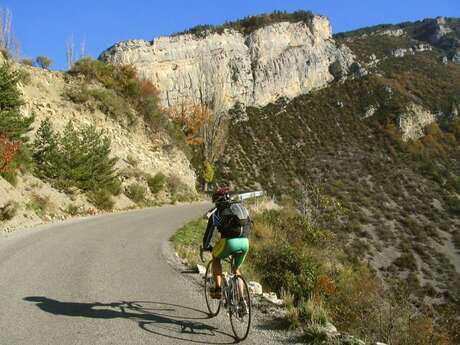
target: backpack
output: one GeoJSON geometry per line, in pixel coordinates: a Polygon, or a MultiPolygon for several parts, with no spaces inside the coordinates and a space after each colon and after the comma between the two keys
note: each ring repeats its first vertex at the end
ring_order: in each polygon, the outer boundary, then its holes
{"type": "Polygon", "coordinates": [[[217,225],[219,230],[224,238],[247,237],[249,236],[250,229],[251,223],[249,213],[245,207],[239,203],[231,203],[224,208],[219,211],[217,217],[217,225]]]}

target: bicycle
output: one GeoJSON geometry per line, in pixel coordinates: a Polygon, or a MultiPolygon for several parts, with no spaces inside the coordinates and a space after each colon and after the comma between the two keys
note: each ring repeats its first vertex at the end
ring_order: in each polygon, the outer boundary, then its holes
{"type": "MultiPolygon", "coordinates": [[[[231,326],[236,339],[239,341],[246,339],[250,331],[252,306],[248,286],[243,276],[232,274],[235,270],[234,262],[236,257],[243,254],[243,252],[235,252],[228,258],[223,260],[231,265],[231,273],[223,272],[222,277],[222,299],[212,299],[210,291],[215,285],[214,276],[212,270],[212,260],[210,260],[206,267],[206,271],[204,281],[205,298],[209,313],[211,317],[217,316],[222,306],[228,310],[231,326]]],[[[203,255],[203,248],[200,247],[200,255],[202,262],[205,262],[203,255]]]]}

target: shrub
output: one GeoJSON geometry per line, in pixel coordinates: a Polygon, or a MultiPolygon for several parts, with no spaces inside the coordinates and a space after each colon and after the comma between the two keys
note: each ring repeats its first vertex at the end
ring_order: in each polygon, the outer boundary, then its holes
{"type": "Polygon", "coordinates": [[[134,67],[125,65],[110,65],[98,60],[94,60],[90,58],[83,58],[75,63],[68,74],[82,76],[88,81],[96,81],[102,84],[107,90],[96,90],[92,91],[93,97],[99,100],[102,107],[102,111],[110,113],[116,118],[120,118],[123,114],[133,121],[133,116],[131,108],[137,110],[147,124],[154,129],[161,127],[172,133],[172,131],[169,127],[169,123],[159,104],[159,92],[151,82],[139,79],[134,67]]]}
{"type": "Polygon", "coordinates": [[[116,92],[112,90],[100,89],[94,89],[89,91],[89,94],[97,101],[97,105],[99,109],[104,113],[109,115],[115,119],[121,120],[126,118],[128,121],[128,125],[134,124],[134,116],[130,107],[123,97],[119,96],[116,92]]]}
{"type": "Polygon", "coordinates": [[[51,64],[52,64],[52,60],[49,58],[45,56],[39,56],[36,58],[36,62],[38,66],[44,69],[48,69],[51,64]]]}
{"type": "Polygon", "coordinates": [[[108,191],[103,189],[98,189],[100,190],[93,191],[88,193],[87,196],[89,201],[100,210],[103,210],[108,211],[112,210],[114,206],[114,202],[111,195],[108,191]]]}
{"type": "Polygon", "coordinates": [[[257,267],[259,273],[263,278],[263,285],[279,293],[284,290],[293,293],[296,304],[301,299],[307,300],[315,287],[319,271],[319,264],[305,252],[288,244],[280,242],[278,245],[268,244],[259,249],[252,255],[252,259],[257,267]]]}
{"type": "Polygon", "coordinates": [[[26,207],[34,211],[38,216],[42,218],[49,210],[51,206],[50,197],[48,196],[43,196],[38,194],[34,192],[31,196],[30,200],[26,207]]]}
{"type": "Polygon", "coordinates": [[[122,191],[122,182],[118,176],[117,178],[115,178],[110,182],[105,187],[107,191],[116,196],[120,195],[122,191]]]}
{"type": "Polygon", "coordinates": [[[16,214],[18,207],[17,203],[10,201],[8,201],[4,206],[0,207],[0,221],[4,221],[11,220],[16,214]]]}
{"type": "Polygon", "coordinates": [[[0,48],[0,53],[3,57],[4,59],[8,61],[11,57],[11,56],[10,52],[6,49],[4,48],[0,48]]]}
{"type": "Polygon", "coordinates": [[[159,172],[153,176],[148,177],[147,182],[151,193],[156,194],[163,190],[164,189],[167,178],[163,173],[159,172]]]}
{"type": "Polygon", "coordinates": [[[28,58],[25,58],[21,60],[21,64],[28,66],[33,66],[33,60],[28,58]]]}
{"type": "Polygon", "coordinates": [[[170,193],[174,195],[180,193],[180,192],[184,192],[187,188],[187,186],[182,182],[180,178],[174,175],[172,175],[168,177],[167,182],[167,186],[170,193]]]}
{"type": "Polygon", "coordinates": [[[447,204],[449,212],[455,215],[460,215],[460,198],[456,197],[451,197],[447,200],[447,204]]]}
{"type": "Polygon", "coordinates": [[[63,94],[64,98],[74,103],[79,104],[85,103],[89,101],[91,99],[91,95],[89,89],[85,86],[81,87],[78,87],[66,88],[63,94]]]}
{"type": "Polygon", "coordinates": [[[125,192],[126,196],[127,196],[136,203],[140,203],[144,201],[145,199],[145,194],[146,192],[145,187],[137,183],[133,183],[127,187],[125,192]]]}
{"type": "Polygon", "coordinates": [[[72,216],[76,216],[80,214],[80,208],[77,206],[73,204],[70,204],[66,207],[65,212],[68,214],[72,216]]]}
{"type": "Polygon", "coordinates": [[[0,173],[5,173],[11,171],[11,164],[14,159],[16,154],[20,147],[19,142],[14,142],[10,140],[4,135],[0,134],[0,173]]]}

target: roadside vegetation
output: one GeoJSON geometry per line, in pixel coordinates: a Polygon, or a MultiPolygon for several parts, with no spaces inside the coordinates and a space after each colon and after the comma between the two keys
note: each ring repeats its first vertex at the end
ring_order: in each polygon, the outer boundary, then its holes
{"type": "MultiPolygon", "coordinates": [[[[460,103],[460,66],[450,62],[444,65],[441,58],[449,52],[436,47],[432,50],[396,58],[389,55],[389,49],[412,46],[412,31],[406,26],[408,36],[398,37],[371,35],[356,37],[352,35],[341,38],[341,43],[349,44],[357,54],[360,63],[364,66],[371,61],[370,56],[375,52],[374,45],[383,49],[376,51],[386,56],[376,65],[369,65],[370,75],[356,79],[350,79],[290,100],[281,100],[262,108],[246,108],[247,121],[231,124],[228,130],[228,140],[223,157],[216,165],[216,183],[229,183],[239,190],[263,189],[272,193],[280,200],[291,199],[295,209],[301,209],[308,183],[317,186],[328,196],[341,203],[346,212],[337,225],[326,228],[333,233],[346,257],[370,263],[372,277],[374,269],[383,282],[369,287],[406,286],[410,292],[406,299],[412,307],[422,305],[427,300],[436,301],[426,307],[432,320],[422,327],[443,327],[439,334],[450,338],[451,343],[459,343],[458,323],[451,324],[452,320],[459,317],[460,299],[458,287],[460,276],[454,264],[458,254],[458,217],[460,165],[458,108],[460,103]],[[418,104],[437,116],[436,121],[423,129],[423,136],[417,140],[402,141],[399,119],[409,104],[418,104]],[[451,244],[456,248],[446,250],[451,244]]],[[[342,316],[335,314],[334,321],[345,330],[353,327],[345,323],[346,318],[354,319],[352,315],[342,316]]],[[[289,259],[296,256],[284,253],[289,259]]]]}
{"type": "MultiPolygon", "coordinates": [[[[311,214],[303,214],[287,200],[281,207],[266,199],[251,201],[249,206],[254,223],[250,241],[250,252],[243,266],[243,272],[247,278],[261,282],[265,292],[274,291],[284,299],[287,311],[285,318],[290,327],[305,329],[306,341],[320,341],[324,335],[324,328],[329,321],[334,324],[339,330],[357,337],[370,344],[380,341],[388,344],[401,345],[409,344],[416,345],[428,344],[455,344],[455,339],[448,336],[459,325],[458,320],[454,325],[436,324],[428,304],[416,307],[412,306],[409,286],[400,282],[385,284],[380,280],[366,261],[345,253],[336,234],[329,230],[343,215],[341,208],[326,196],[318,196],[322,201],[318,204],[313,203],[311,209],[319,208],[323,216],[319,219],[311,214]]],[[[184,226],[171,239],[177,253],[192,267],[199,262],[199,249],[207,220],[197,219],[184,226]]],[[[310,194],[314,200],[316,191],[310,194]]]]}

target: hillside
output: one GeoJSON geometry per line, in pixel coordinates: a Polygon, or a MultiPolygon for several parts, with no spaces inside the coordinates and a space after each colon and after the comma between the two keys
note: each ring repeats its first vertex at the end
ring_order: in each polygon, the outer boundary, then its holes
{"type": "Polygon", "coordinates": [[[438,19],[396,26],[371,28],[334,36],[337,41],[349,46],[369,73],[365,76],[334,82],[327,87],[293,99],[281,99],[263,108],[239,108],[232,111],[225,152],[217,164],[218,184],[229,183],[237,189],[265,189],[280,199],[293,199],[300,208],[305,204],[308,188],[311,184],[319,186],[324,192],[340,201],[347,211],[340,224],[334,230],[350,256],[365,258],[388,282],[397,277],[407,283],[418,301],[432,302],[442,310],[443,303],[455,309],[460,304],[460,121],[458,114],[460,107],[460,65],[457,60],[460,35],[458,31],[459,19],[438,19]]]}
{"type": "MultiPolygon", "coordinates": [[[[395,25],[384,25],[333,35],[327,18],[304,12],[295,14],[277,13],[251,17],[217,26],[202,25],[169,37],[161,37],[150,42],[132,41],[118,43],[101,54],[100,59],[116,65],[130,63],[138,69],[141,75],[159,88],[162,104],[171,108],[180,108],[180,121],[194,152],[193,162],[201,181],[212,180],[213,174],[202,170],[202,161],[215,168],[215,184],[228,184],[239,190],[265,189],[282,203],[295,205],[298,210],[308,213],[311,202],[311,190],[316,188],[341,204],[344,210],[339,222],[330,227],[349,258],[367,261],[386,285],[406,286],[411,292],[411,303],[419,309],[434,307],[434,318],[442,323],[457,317],[460,304],[460,138],[460,20],[455,18],[439,18],[395,25]],[[211,122],[207,124],[206,111],[187,106],[191,104],[209,108],[211,122]],[[214,140],[206,141],[215,129],[220,133],[214,140]],[[221,113],[229,109],[223,125],[221,113]],[[209,153],[213,146],[218,146],[217,152],[209,153]]],[[[458,339],[454,329],[451,337],[458,339]]]]}
{"type": "MultiPolygon", "coordinates": [[[[22,79],[17,85],[22,118],[33,115],[33,122],[22,143],[18,140],[14,141],[20,148],[12,162],[11,168],[6,167],[0,171],[0,230],[11,230],[79,215],[93,214],[100,211],[121,210],[194,198],[196,177],[186,153],[185,144],[170,131],[165,124],[148,124],[139,111],[129,104],[128,100],[96,80],[84,80],[82,72],[75,71],[70,73],[55,72],[23,65],[1,59],[2,74],[9,70],[6,81],[17,71],[22,79]],[[52,162],[51,156],[41,163],[36,159],[37,149],[35,143],[38,137],[37,132],[47,118],[53,131],[58,134],[66,131],[69,125],[78,130],[85,128],[94,128],[110,142],[109,156],[113,161],[113,186],[108,186],[109,194],[103,192],[102,180],[98,180],[96,175],[92,175],[89,180],[98,181],[96,186],[85,185],[83,172],[77,170],[90,165],[78,165],[78,151],[71,154],[68,174],[62,176],[63,181],[59,181],[59,172],[66,166],[52,162]],[[41,167],[44,163],[51,166],[51,172],[47,173],[41,167]],[[153,186],[153,178],[158,175],[157,186],[153,186]]],[[[1,141],[0,148],[2,165],[6,148],[1,141]]],[[[1,127],[0,133],[8,129],[1,127]]],[[[77,151],[85,147],[77,147],[77,151]]],[[[85,158],[80,163],[85,164],[85,158]]],[[[86,67],[93,65],[89,62],[86,67]]]]}

